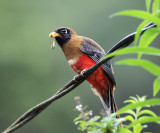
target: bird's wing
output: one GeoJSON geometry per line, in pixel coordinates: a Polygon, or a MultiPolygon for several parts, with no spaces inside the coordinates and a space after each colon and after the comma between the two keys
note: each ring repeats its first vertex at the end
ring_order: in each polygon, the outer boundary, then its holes
{"type": "MultiPolygon", "coordinates": [[[[101,48],[101,46],[91,39],[84,37],[84,40],[83,40],[81,49],[85,54],[96,62],[98,62],[101,57],[105,55],[105,51],[101,48]]],[[[106,73],[109,77],[113,84],[116,85],[116,82],[115,81],[113,72],[112,67],[110,61],[108,61],[102,65],[101,66],[106,73]]]]}

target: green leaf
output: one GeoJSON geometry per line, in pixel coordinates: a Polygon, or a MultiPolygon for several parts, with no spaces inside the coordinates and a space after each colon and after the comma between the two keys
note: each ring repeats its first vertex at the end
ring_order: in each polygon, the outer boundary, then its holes
{"type": "Polygon", "coordinates": [[[86,122],[82,121],[79,121],[79,125],[80,124],[78,128],[79,130],[84,131],[86,128],[85,124],[86,126],[86,122]]]}
{"type": "Polygon", "coordinates": [[[99,118],[100,120],[100,116],[95,116],[88,121],[90,122],[94,122],[98,120],[99,118]]]}
{"type": "Polygon", "coordinates": [[[147,96],[143,96],[141,97],[137,95],[136,95],[138,99],[138,101],[145,101],[147,96]]]}
{"type": "Polygon", "coordinates": [[[159,77],[155,79],[153,86],[153,96],[156,96],[157,92],[158,93],[160,89],[160,77],[159,77]]]}
{"type": "Polygon", "coordinates": [[[74,122],[80,120],[82,118],[80,117],[76,117],[74,120],[74,122]]]}
{"type": "Polygon", "coordinates": [[[138,113],[138,117],[141,115],[148,114],[154,117],[158,117],[157,116],[153,111],[149,110],[142,110],[142,111],[138,113]]]}
{"type": "Polygon", "coordinates": [[[130,54],[141,53],[149,55],[153,55],[160,56],[160,49],[159,49],[152,47],[143,48],[139,47],[127,47],[129,48],[124,48],[116,51],[112,53],[106,55],[101,58],[101,60],[107,58],[112,57],[118,55],[130,54]]]}
{"type": "Polygon", "coordinates": [[[128,128],[132,128],[134,126],[138,124],[151,123],[155,122],[158,123],[160,122],[160,117],[143,117],[142,119],[142,117],[136,121],[132,123],[127,126],[128,128]]]}
{"type": "Polygon", "coordinates": [[[92,122],[88,121],[84,124],[87,126],[94,126],[92,127],[96,126],[100,126],[102,124],[98,122],[92,122]]]}
{"type": "Polygon", "coordinates": [[[133,110],[129,110],[124,113],[126,113],[130,114],[135,117],[136,115],[134,111],[133,110]]]}
{"type": "MultiPolygon", "coordinates": [[[[117,62],[116,63],[116,64],[121,65],[123,64],[128,65],[135,66],[139,66],[143,68],[152,74],[156,76],[160,76],[160,67],[147,60],[143,60],[131,59],[123,59],[125,60],[121,60],[117,62]]],[[[156,87],[158,85],[156,82],[156,87]]]]}
{"type": "Polygon", "coordinates": [[[131,96],[128,98],[135,100],[133,101],[138,102],[138,98],[134,97],[135,96],[131,96]]]}
{"type": "Polygon", "coordinates": [[[136,31],[136,34],[134,39],[134,43],[135,47],[138,41],[138,37],[139,38],[142,30],[149,21],[148,20],[144,20],[138,27],[136,31]]]}
{"type": "Polygon", "coordinates": [[[130,121],[133,122],[135,121],[133,117],[131,115],[127,115],[125,118],[125,119],[130,121]]]}
{"type": "Polygon", "coordinates": [[[154,0],[153,4],[152,5],[152,13],[155,13],[153,14],[157,13],[160,8],[160,0],[154,0]]]}
{"type": "Polygon", "coordinates": [[[129,129],[125,128],[119,128],[117,133],[132,133],[129,129]]]}
{"type": "Polygon", "coordinates": [[[156,28],[152,28],[148,29],[147,31],[145,31],[140,40],[139,45],[141,47],[148,47],[151,42],[157,37],[160,32],[160,29],[156,28]]]}
{"type": "Polygon", "coordinates": [[[96,129],[98,130],[89,131],[86,133],[100,133],[102,131],[100,129],[96,129]]]}
{"type": "Polygon", "coordinates": [[[151,106],[160,105],[160,99],[156,98],[153,98],[145,101],[132,104],[127,105],[124,107],[120,109],[118,109],[120,110],[116,112],[113,116],[113,118],[116,114],[117,115],[124,113],[129,110],[134,109],[138,107],[142,107],[150,105],[148,106],[151,106]]]}
{"type": "Polygon", "coordinates": [[[133,128],[134,133],[140,133],[143,128],[144,127],[140,124],[136,124],[133,128]]]}
{"type": "Polygon", "coordinates": [[[146,9],[148,13],[150,10],[151,0],[145,0],[146,5],[146,9]]]}
{"type": "MultiPolygon", "coordinates": [[[[139,46],[140,47],[148,47],[151,42],[157,37],[160,32],[160,29],[156,28],[151,28],[149,29],[143,33],[143,34],[140,39],[139,46]]],[[[142,54],[141,52],[138,56],[138,59],[140,59],[142,55],[142,54]]]]}
{"type": "Polygon", "coordinates": [[[111,17],[119,15],[122,15],[134,17],[149,21],[153,22],[154,23],[159,26],[160,24],[160,18],[159,18],[156,16],[155,16],[152,14],[145,11],[139,10],[126,10],[124,11],[123,11],[113,14],[111,17]]]}
{"type": "Polygon", "coordinates": [[[135,102],[137,101],[133,100],[128,99],[130,100],[125,100],[124,103],[137,103],[135,102]]]}

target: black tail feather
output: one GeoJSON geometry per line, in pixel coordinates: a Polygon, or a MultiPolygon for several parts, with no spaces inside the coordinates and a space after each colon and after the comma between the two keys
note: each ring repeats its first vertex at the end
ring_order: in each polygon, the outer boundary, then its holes
{"type": "Polygon", "coordinates": [[[100,98],[105,110],[107,114],[107,115],[111,115],[111,114],[116,112],[117,111],[117,107],[114,97],[114,95],[113,95],[111,90],[109,89],[108,88],[108,92],[105,97],[102,97],[100,98]]]}

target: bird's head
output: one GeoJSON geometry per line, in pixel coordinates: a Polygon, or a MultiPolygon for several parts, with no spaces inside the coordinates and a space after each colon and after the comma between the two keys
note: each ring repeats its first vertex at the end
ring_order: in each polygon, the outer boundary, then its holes
{"type": "MultiPolygon", "coordinates": [[[[62,27],[57,29],[56,28],[55,32],[50,33],[49,36],[50,37],[56,40],[60,47],[61,45],[61,47],[70,40],[73,35],[77,35],[76,34],[72,29],[64,27],[62,27]]],[[[54,41],[51,47],[52,48],[56,47],[55,46],[55,44],[54,41]]]]}

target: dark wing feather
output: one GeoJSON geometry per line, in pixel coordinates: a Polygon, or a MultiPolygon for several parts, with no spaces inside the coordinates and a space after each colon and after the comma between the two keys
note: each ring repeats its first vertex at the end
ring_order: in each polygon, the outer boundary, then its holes
{"type": "MultiPolygon", "coordinates": [[[[104,51],[99,44],[98,44],[94,41],[88,38],[84,37],[84,40],[83,40],[81,49],[85,54],[96,62],[98,62],[101,57],[105,55],[105,52],[104,51]]],[[[110,61],[108,61],[102,65],[101,66],[106,73],[109,77],[113,84],[116,85],[116,84],[112,70],[110,61]]]]}

